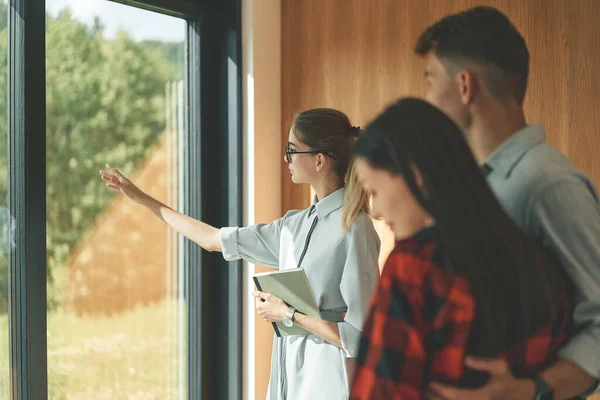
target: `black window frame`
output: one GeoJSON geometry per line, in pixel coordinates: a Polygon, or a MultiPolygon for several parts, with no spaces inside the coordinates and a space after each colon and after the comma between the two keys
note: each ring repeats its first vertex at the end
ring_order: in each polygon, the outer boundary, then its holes
{"type": "MultiPolygon", "coordinates": [[[[46,81],[45,16],[46,0],[8,0],[9,9],[8,104],[9,209],[16,220],[14,236],[16,248],[9,258],[9,337],[11,372],[11,400],[46,400],[48,395],[46,287],[46,163],[40,164],[46,157],[46,81]]],[[[243,223],[242,146],[241,0],[106,0],[182,18],[187,21],[185,50],[186,62],[186,101],[188,108],[186,115],[186,213],[216,226],[238,226],[243,223]]],[[[242,399],[243,377],[242,304],[243,275],[241,262],[227,263],[217,254],[204,252],[197,246],[186,240],[184,260],[186,310],[187,317],[187,399],[242,399]]]]}

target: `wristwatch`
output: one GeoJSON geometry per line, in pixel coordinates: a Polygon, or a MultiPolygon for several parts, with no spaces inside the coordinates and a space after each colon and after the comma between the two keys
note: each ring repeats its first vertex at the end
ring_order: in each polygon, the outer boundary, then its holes
{"type": "Polygon", "coordinates": [[[286,315],[282,320],[283,325],[286,327],[291,327],[294,325],[293,320],[294,313],[296,312],[295,308],[291,306],[289,306],[286,315]]]}
{"type": "Polygon", "coordinates": [[[536,377],[532,378],[536,388],[536,394],[534,400],[554,400],[554,391],[549,385],[543,378],[539,376],[534,376],[536,377]]]}

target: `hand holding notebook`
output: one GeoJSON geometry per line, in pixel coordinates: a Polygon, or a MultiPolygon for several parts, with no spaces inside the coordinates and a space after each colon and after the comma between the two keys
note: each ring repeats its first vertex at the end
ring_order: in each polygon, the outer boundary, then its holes
{"type": "MultiPolygon", "coordinates": [[[[314,318],[320,318],[320,313],[305,273],[302,268],[296,268],[256,274],[254,274],[253,279],[258,290],[262,292],[269,293],[279,298],[289,305],[295,308],[298,312],[314,318]]],[[[311,333],[296,325],[289,327],[284,326],[282,322],[272,323],[277,337],[292,335],[306,335],[311,333]]]]}

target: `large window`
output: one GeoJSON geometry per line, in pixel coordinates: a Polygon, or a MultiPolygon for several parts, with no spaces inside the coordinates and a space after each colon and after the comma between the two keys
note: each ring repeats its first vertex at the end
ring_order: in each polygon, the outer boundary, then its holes
{"type": "Polygon", "coordinates": [[[46,49],[46,135],[48,312],[48,395],[50,399],[94,400],[107,399],[179,399],[185,396],[185,304],[183,300],[184,281],[181,239],[147,211],[106,187],[97,171],[108,163],[117,167],[144,190],[176,209],[183,209],[184,121],[184,46],[186,27],[184,20],[101,0],[47,0],[46,49]]]}
{"type": "Polygon", "coordinates": [[[241,399],[242,352],[241,347],[241,268],[177,236],[151,214],[105,186],[97,171],[112,163],[146,191],[172,207],[216,226],[241,225],[241,76],[239,72],[241,1],[183,0],[0,0],[0,399],[22,400],[169,399],[186,400],[241,399]]]}

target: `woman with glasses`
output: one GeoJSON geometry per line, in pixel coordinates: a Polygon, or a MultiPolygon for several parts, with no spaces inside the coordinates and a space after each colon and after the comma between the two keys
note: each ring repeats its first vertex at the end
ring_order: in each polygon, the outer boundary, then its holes
{"type": "Polygon", "coordinates": [[[331,109],[312,109],[296,115],[289,133],[289,140],[284,152],[293,183],[309,183],[316,194],[312,205],[308,209],[290,211],[282,218],[267,224],[260,224],[243,228],[233,227],[218,229],[179,213],[146,194],[117,170],[107,165],[109,172],[99,171],[109,188],[119,191],[133,201],[146,207],[171,227],[208,251],[221,251],[227,261],[243,259],[253,263],[283,269],[303,268],[321,313],[321,319],[316,319],[297,312],[278,298],[267,293],[255,291],[257,313],[266,321],[296,324],[311,334],[275,337],[273,348],[268,398],[272,400],[314,399],[335,400],[349,398],[349,372],[346,359],[356,357],[363,323],[379,278],[378,259],[380,242],[368,213],[368,199],[356,182],[351,163],[353,147],[361,129],[352,125],[344,113],[331,109]]]}

